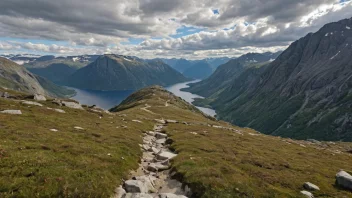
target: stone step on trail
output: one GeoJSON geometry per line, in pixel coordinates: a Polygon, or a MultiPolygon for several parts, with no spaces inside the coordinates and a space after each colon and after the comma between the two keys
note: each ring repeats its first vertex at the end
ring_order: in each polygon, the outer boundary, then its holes
{"type": "Polygon", "coordinates": [[[143,138],[143,144],[139,146],[143,152],[143,157],[142,157],[140,166],[132,175],[134,176],[129,180],[125,181],[124,184],[115,190],[116,192],[114,198],[187,198],[186,194],[190,193],[190,189],[186,186],[184,191],[181,183],[175,179],[171,179],[170,170],[170,160],[178,155],[170,151],[166,143],[168,138],[167,134],[163,133],[162,134],[163,128],[168,123],[179,123],[175,121],[168,122],[162,119],[156,119],[157,124],[154,127],[153,131],[145,131],[143,138]]]}

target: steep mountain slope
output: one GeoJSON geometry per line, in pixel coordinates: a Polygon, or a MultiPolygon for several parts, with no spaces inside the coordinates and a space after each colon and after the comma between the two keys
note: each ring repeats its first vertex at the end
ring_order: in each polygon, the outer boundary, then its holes
{"type": "Polygon", "coordinates": [[[181,73],[182,73],[193,65],[194,65],[194,62],[189,60],[183,59],[178,59],[174,64],[173,68],[177,71],[181,73]]]}
{"type": "Polygon", "coordinates": [[[197,83],[191,84],[189,88],[185,89],[186,90],[199,95],[207,97],[220,91],[224,89],[234,79],[244,71],[246,67],[250,67],[251,66],[260,64],[275,59],[281,52],[272,53],[268,52],[263,54],[257,53],[250,53],[243,55],[237,59],[233,59],[222,65],[218,67],[214,73],[208,78],[204,80],[197,83]]]}
{"type": "Polygon", "coordinates": [[[74,73],[77,69],[66,64],[62,63],[54,63],[47,66],[48,67],[38,68],[28,68],[29,71],[33,73],[46,78],[50,80],[55,83],[59,83],[60,84],[63,80],[67,78],[74,73]]]}
{"type": "Polygon", "coordinates": [[[304,139],[311,138],[325,140],[337,140],[352,141],[352,135],[352,108],[352,56],[352,29],[352,19],[348,19],[328,24],[315,33],[311,33],[295,42],[286,50],[262,72],[252,78],[243,74],[216,99],[209,104],[215,107],[220,118],[230,121],[241,126],[246,126],[254,128],[268,134],[304,139]],[[247,79],[243,84],[240,79],[247,79]]]}
{"type": "Polygon", "coordinates": [[[203,79],[208,77],[212,74],[213,70],[210,64],[206,61],[202,60],[203,61],[198,61],[193,65],[189,68],[184,71],[183,74],[185,76],[194,79],[203,79]]]}
{"type": "Polygon", "coordinates": [[[0,58],[0,86],[11,89],[16,90],[22,91],[30,93],[38,93],[38,94],[54,96],[59,97],[63,97],[74,94],[74,91],[66,89],[67,88],[60,87],[45,79],[35,75],[30,72],[23,67],[5,58],[0,58]]]}
{"type": "Polygon", "coordinates": [[[83,68],[77,71],[69,77],[65,83],[70,86],[79,88],[95,90],[135,90],[146,86],[155,84],[165,86],[188,80],[184,76],[173,69],[161,61],[145,61],[137,58],[115,55],[105,55],[100,57],[94,62],[83,68]]]}
{"type": "Polygon", "coordinates": [[[219,58],[209,58],[203,59],[209,63],[214,71],[221,65],[226,63],[230,60],[232,59],[227,57],[226,57],[223,57],[219,58]]]}

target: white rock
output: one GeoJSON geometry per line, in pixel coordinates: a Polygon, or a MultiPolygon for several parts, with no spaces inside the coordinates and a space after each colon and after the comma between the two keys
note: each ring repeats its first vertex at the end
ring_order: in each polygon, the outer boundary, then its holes
{"type": "Polygon", "coordinates": [[[167,151],[164,151],[158,154],[157,155],[157,159],[162,160],[172,159],[173,158],[177,156],[178,155],[167,151]]]}
{"type": "Polygon", "coordinates": [[[153,198],[153,196],[149,194],[143,193],[128,193],[126,194],[125,194],[124,198],[153,198]]]}
{"type": "Polygon", "coordinates": [[[145,144],[141,146],[143,147],[142,148],[146,151],[148,151],[150,148],[151,147],[145,144]]]}
{"type": "Polygon", "coordinates": [[[147,189],[147,191],[151,191],[153,192],[157,190],[154,188],[155,184],[154,181],[157,179],[153,176],[147,175],[149,176],[144,175],[142,176],[138,176],[134,178],[137,180],[143,182],[144,185],[147,189]]]}
{"type": "Polygon", "coordinates": [[[156,140],[156,143],[159,144],[165,144],[166,140],[165,137],[164,139],[160,139],[156,140]]]}
{"type": "Polygon", "coordinates": [[[148,189],[144,182],[137,180],[128,180],[126,181],[125,181],[124,185],[127,192],[132,193],[148,193],[148,189]]]}
{"type": "Polygon", "coordinates": [[[62,104],[67,107],[70,108],[83,110],[83,106],[82,108],[81,104],[75,102],[61,101],[62,104]]]}
{"type": "Polygon", "coordinates": [[[147,168],[148,171],[156,172],[161,171],[168,170],[169,168],[169,166],[163,165],[160,163],[152,163],[148,165],[147,168]]]}
{"type": "Polygon", "coordinates": [[[50,129],[50,131],[54,132],[58,132],[58,130],[56,129],[50,129]]]}
{"type": "Polygon", "coordinates": [[[316,191],[314,190],[319,190],[321,189],[317,186],[309,182],[305,182],[303,185],[303,187],[307,190],[316,191]]]}
{"type": "Polygon", "coordinates": [[[174,120],[166,120],[167,123],[178,123],[178,121],[174,120]]]}
{"type": "Polygon", "coordinates": [[[151,136],[155,136],[155,132],[151,131],[148,131],[147,134],[151,136]]]}
{"type": "Polygon", "coordinates": [[[138,120],[132,120],[133,122],[142,123],[142,121],[138,120]]]}
{"type": "Polygon", "coordinates": [[[2,110],[4,111],[0,111],[0,113],[9,114],[17,115],[21,115],[22,114],[21,110],[2,110]]]}
{"type": "Polygon", "coordinates": [[[74,129],[79,130],[84,130],[84,128],[77,126],[75,126],[74,129]]]}
{"type": "Polygon", "coordinates": [[[41,101],[46,101],[46,100],[45,96],[39,94],[35,94],[34,96],[34,100],[41,101]]]}
{"type": "Polygon", "coordinates": [[[346,172],[345,171],[341,171],[336,174],[336,183],[340,186],[347,189],[352,190],[352,176],[346,172]]]}
{"type": "Polygon", "coordinates": [[[307,191],[301,191],[300,193],[304,196],[308,198],[314,198],[314,195],[311,193],[307,191]]]}
{"type": "Polygon", "coordinates": [[[162,119],[155,119],[155,121],[161,124],[166,124],[166,121],[162,119]]]}
{"type": "Polygon", "coordinates": [[[126,191],[121,187],[123,186],[119,186],[119,187],[115,189],[115,194],[113,198],[123,198],[126,193],[126,191]]]}
{"type": "Polygon", "coordinates": [[[188,198],[186,196],[182,195],[177,195],[170,193],[161,193],[160,195],[159,193],[159,198],[188,198]]]}
{"type": "Polygon", "coordinates": [[[60,109],[53,109],[57,112],[62,113],[66,113],[64,110],[60,109]]]}
{"type": "Polygon", "coordinates": [[[156,132],[155,133],[155,137],[158,139],[162,139],[167,137],[167,134],[156,132]]]}
{"type": "Polygon", "coordinates": [[[24,104],[29,105],[42,106],[43,106],[43,105],[37,102],[27,101],[23,101],[20,103],[24,104]]]}

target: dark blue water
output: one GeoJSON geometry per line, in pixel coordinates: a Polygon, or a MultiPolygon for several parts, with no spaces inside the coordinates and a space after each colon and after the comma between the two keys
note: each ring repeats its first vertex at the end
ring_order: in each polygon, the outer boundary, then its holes
{"type": "Polygon", "coordinates": [[[69,87],[77,92],[77,94],[71,98],[78,101],[82,104],[91,105],[95,105],[99,107],[107,110],[119,104],[125,99],[132,93],[134,92],[133,90],[121,91],[105,91],[89,90],[85,90],[69,87]]]}
{"type": "MultiPolygon", "coordinates": [[[[89,90],[85,90],[69,87],[77,92],[77,94],[71,98],[78,101],[82,104],[91,105],[95,105],[99,107],[107,110],[121,103],[127,97],[134,92],[133,90],[121,91],[105,91],[89,90]]],[[[169,91],[182,98],[186,101],[190,103],[194,102],[194,98],[201,98],[203,97],[187,92],[179,90],[188,87],[189,83],[200,81],[196,80],[194,81],[179,83],[165,88],[169,91]]],[[[212,116],[216,116],[215,110],[201,107],[196,107],[206,114],[212,116]]]]}

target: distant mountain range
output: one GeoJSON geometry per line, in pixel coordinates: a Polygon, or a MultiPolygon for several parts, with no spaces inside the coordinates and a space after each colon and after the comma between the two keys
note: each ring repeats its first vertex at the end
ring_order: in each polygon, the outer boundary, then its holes
{"type": "Polygon", "coordinates": [[[225,63],[231,59],[227,57],[223,57],[221,58],[209,58],[201,60],[187,60],[182,58],[180,59],[173,58],[171,59],[159,59],[169,65],[173,68],[186,76],[190,78],[197,79],[204,79],[211,75],[214,70],[220,65],[225,63]]]}
{"type": "MultiPolygon", "coordinates": [[[[268,134],[301,139],[313,138],[323,140],[337,140],[352,141],[352,29],[352,19],[347,19],[328,24],[315,33],[311,33],[293,43],[274,61],[262,67],[250,67],[239,73],[216,93],[211,95],[205,100],[195,102],[198,104],[209,105],[216,109],[220,119],[224,119],[240,126],[247,126],[268,134]]],[[[205,85],[195,84],[190,90],[196,90],[196,93],[207,93],[205,85]]],[[[214,75],[225,76],[224,72],[219,73],[223,67],[222,65],[214,75]]]]}
{"type": "Polygon", "coordinates": [[[38,94],[47,95],[55,97],[67,97],[73,95],[75,92],[72,90],[67,89],[63,87],[58,86],[46,79],[36,75],[30,72],[25,68],[23,66],[19,65],[12,61],[5,58],[0,57],[0,86],[6,88],[26,92],[34,94],[38,94]]]}
{"type": "Polygon", "coordinates": [[[199,95],[206,97],[208,97],[224,89],[229,84],[238,76],[249,67],[257,67],[262,66],[269,63],[276,58],[281,52],[272,53],[268,52],[266,53],[250,53],[240,56],[239,58],[233,59],[222,65],[218,67],[214,73],[208,78],[195,84],[190,84],[190,88],[184,89],[186,90],[199,95]]]}
{"type": "Polygon", "coordinates": [[[69,86],[85,89],[98,90],[136,90],[149,85],[157,85],[166,86],[181,82],[187,81],[188,79],[178,72],[163,62],[156,60],[145,61],[145,60],[134,57],[115,55],[103,55],[87,66],[78,70],[68,77],[63,83],[69,86]]]}

